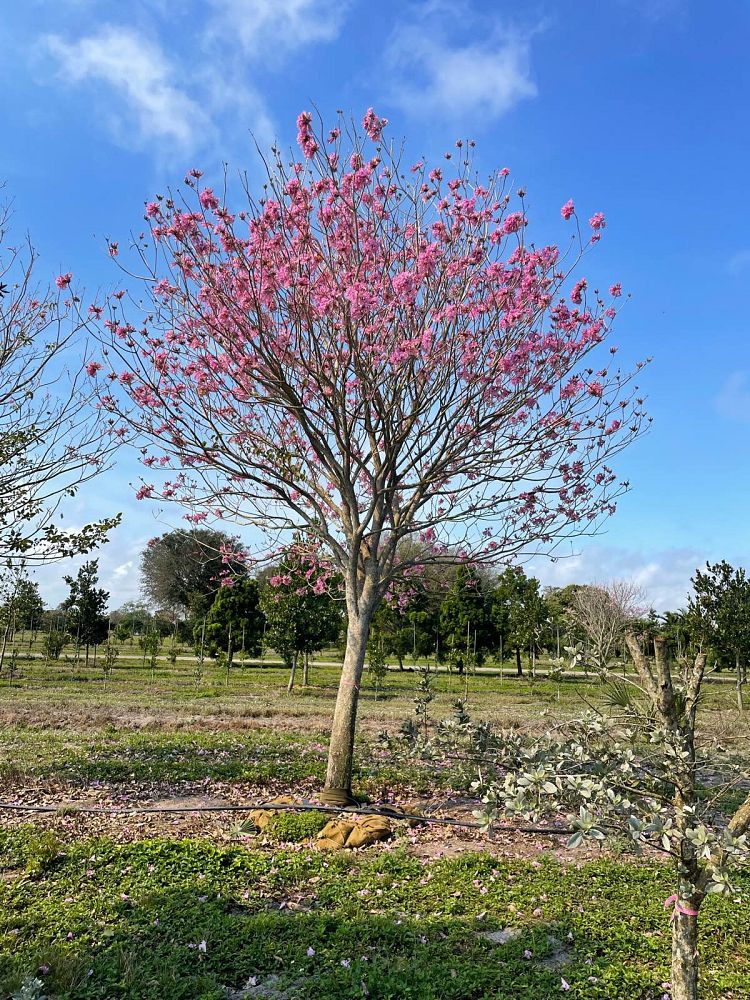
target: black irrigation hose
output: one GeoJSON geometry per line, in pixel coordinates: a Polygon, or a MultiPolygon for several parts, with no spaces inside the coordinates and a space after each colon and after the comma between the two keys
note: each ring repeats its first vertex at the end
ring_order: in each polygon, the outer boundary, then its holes
{"type": "MultiPolygon", "coordinates": [[[[99,807],[81,806],[72,804],[34,805],[0,802],[0,811],[26,812],[52,814],[134,815],[141,814],[225,812],[247,812],[259,809],[270,809],[282,811],[316,811],[334,814],[349,812],[366,815],[376,815],[398,820],[466,828],[481,829],[485,824],[446,817],[442,818],[408,813],[385,806],[359,806],[355,805],[339,807],[320,805],[306,801],[301,803],[282,803],[268,801],[239,805],[185,807],[187,806],[99,807]]],[[[535,826],[526,827],[493,823],[492,829],[528,834],[543,834],[569,837],[574,831],[570,828],[535,826]]]]}

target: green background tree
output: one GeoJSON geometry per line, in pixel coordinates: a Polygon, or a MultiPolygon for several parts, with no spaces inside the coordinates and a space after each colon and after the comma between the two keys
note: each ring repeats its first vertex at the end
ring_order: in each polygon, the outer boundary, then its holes
{"type": "Polygon", "coordinates": [[[85,662],[88,667],[90,647],[98,645],[107,638],[109,625],[106,613],[109,593],[103,589],[96,586],[98,582],[98,560],[91,560],[83,564],[75,578],[66,575],[64,579],[70,590],[68,598],[63,602],[62,607],[67,613],[67,629],[76,640],[77,647],[85,647],[85,662]]]}

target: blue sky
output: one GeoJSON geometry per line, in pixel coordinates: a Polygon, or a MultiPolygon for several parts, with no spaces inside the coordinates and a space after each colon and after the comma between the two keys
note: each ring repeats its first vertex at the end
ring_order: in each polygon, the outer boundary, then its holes
{"type": "MultiPolygon", "coordinates": [[[[16,232],[28,230],[41,256],[38,275],[46,279],[69,269],[89,292],[116,281],[104,238],[124,242],[141,224],[143,203],[197,165],[217,180],[226,161],[232,178],[246,168],[251,186],[262,178],[253,144],[293,143],[296,113],[314,104],[328,117],[339,107],[359,117],[372,104],[416,155],[438,156],[459,136],[477,139],[480,171],[507,165],[528,194],[530,232],[537,241],[566,240],[559,208],[571,196],[584,219],[597,210],[607,215],[605,238],[584,266],[591,282],[619,280],[632,297],[618,318],[615,338],[624,361],[654,356],[641,381],[654,419],[652,431],[620,459],[617,469],[634,484],[602,537],[581,542],[569,558],[532,563],[545,584],[629,576],[641,581],[658,609],[682,605],[692,570],[708,558],[750,563],[748,517],[750,401],[747,295],[750,276],[747,109],[750,102],[750,5],[744,0],[608,0],[517,4],[499,0],[394,2],[359,0],[30,0],[5,5],[0,31],[0,78],[3,94],[0,176],[14,202],[16,232]]],[[[101,553],[102,583],[112,591],[112,607],[138,594],[137,558],[147,538],[180,523],[178,511],[159,512],[129,497],[138,466],[123,454],[114,473],[94,483],[67,509],[71,523],[124,510],[124,523],[101,553]]],[[[64,565],[39,571],[43,593],[52,603],[62,598],[64,565]]]]}

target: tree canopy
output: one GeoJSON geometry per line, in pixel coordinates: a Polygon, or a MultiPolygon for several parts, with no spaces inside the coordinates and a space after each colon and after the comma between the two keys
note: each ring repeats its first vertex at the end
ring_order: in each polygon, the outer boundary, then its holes
{"type": "Polygon", "coordinates": [[[205,619],[205,634],[203,630],[203,623],[196,623],[194,630],[194,639],[199,642],[203,637],[214,655],[220,650],[224,651],[230,665],[235,651],[243,645],[246,653],[257,656],[261,651],[264,623],[263,615],[260,608],[260,592],[257,580],[245,578],[236,581],[230,586],[220,587],[205,619]]]}
{"type": "Polygon", "coordinates": [[[539,589],[539,582],[536,578],[527,577],[521,567],[507,567],[499,577],[493,594],[490,614],[495,628],[502,639],[504,648],[511,648],[515,651],[518,676],[522,675],[521,651],[538,645],[548,614],[545,600],[539,589]]]}
{"type": "Polygon", "coordinates": [[[107,604],[110,594],[102,588],[98,588],[98,560],[89,560],[79,570],[76,577],[66,575],[64,579],[69,588],[69,595],[62,605],[67,614],[67,630],[76,640],[77,644],[85,647],[87,663],[90,646],[97,645],[106,639],[108,632],[107,604]]]}
{"type": "Polygon", "coordinates": [[[0,623],[9,624],[19,629],[40,627],[45,609],[44,602],[40,594],[38,584],[27,577],[22,567],[16,567],[6,572],[0,582],[0,623]]]}
{"type": "Polygon", "coordinates": [[[141,577],[143,594],[158,608],[172,610],[193,618],[202,617],[207,611],[220,589],[221,580],[229,573],[234,577],[245,575],[244,562],[236,555],[241,549],[238,539],[224,532],[207,528],[193,528],[186,530],[174,530],[152,539],[141,554],[141,577]]]}
{"type": "Polygon", "coordinates": [[[298,543],[287,550],[283,562],[270,573],[261,592],[261,607],[267,621],[266,642],[281,655],[290,670],[289,690],[293,687],[297,658],[300,653],[307,659],[308,655],[336,642],[341,631],[342,619],[340,607],[332,598],[326,585],[316,587],[317,580],[326,581],[319,576],[304,547],[298,543]]]}

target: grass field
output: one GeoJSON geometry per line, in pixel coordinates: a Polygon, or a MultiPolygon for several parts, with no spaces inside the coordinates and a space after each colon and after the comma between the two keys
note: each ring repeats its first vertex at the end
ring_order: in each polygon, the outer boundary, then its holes
{"type": "MultiPolygon", "coordinates": [[[[192,662],[159,660],[153,673],[137,653],[130,663],[122,656],[105,686],[100,666],[17,659],[13,679],[0,678],[0,800],[56,806],[54,813],[0,813],[0,997],[15,996],[62,998],[406,998],[465,1000],[571,997],[616,1000],[659,1000],[668,994],[669,920],[662,904],[671,891],[670,874],[660,865],[610,850],[605,854],[568,852],[558,836],[501,834],[489,841],[473,830],[397,824],[393,841],[358,852],[322,855],[298,837],[304,825],[290,823],[271,837],[249,837],[236,827],[246,814],[228,809],[283,793],[311,798],[322,782],[337,676],[335,666],[312,665],[310,687],[285,694],[286,672],[278,667],[233,667],[229,676],[208,661],[200,685],[195,685],[192,662]],[[75,812],[75,803],[96,807],[160,806],[187,810],[180,813],[104,815],[75,812]]],[[[366,798],[431,811],[434,816],[471,816],[471,796],[464,776],[391,756],[377,740],[382,729],[393,732],[414,713],[415,673],[392,671],[379,697],[367,681],[363,689],[355,787],[366,798]]],[[[471,715],[533,729],[573,715],[604,695],[598,683],[473,675],[466,681],[471,715]]],[[[711,1000],[750,998],[750,924],[745,903],[712,896],[701,913],[704,995],[711,1000]]],[[[748,728],[735,709],[732,686],[707,685],[702,717],[706,737],[740,754],[748,728]]],[[[443,718],[466,692],[464,678],[434,675],[433,719],[443,718]]]]}

